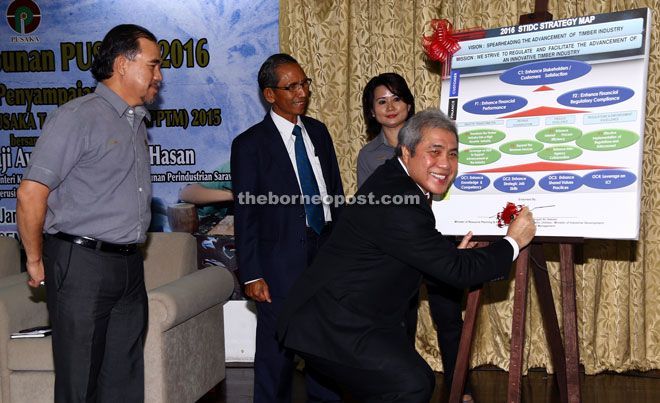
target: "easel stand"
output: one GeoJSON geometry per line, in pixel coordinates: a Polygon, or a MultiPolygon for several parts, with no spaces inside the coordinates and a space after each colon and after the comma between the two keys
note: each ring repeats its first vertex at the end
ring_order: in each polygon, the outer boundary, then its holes
{"type": "MultiPolygon", "coordinates": [[[[508,394],[507,403],[517,403],[521,401],[522,360],[523,356],[528,272],[530,248],[535,262],[543,267],[534,266],[534,277],[552,357],[555,368],[562,403],[573,403],[580,402],[580,390],[578,369],[579,361],[577,338],[577,320],[576,316],[573,245],[584,242],[580,239],[552,239],[547,242],[560,243],[560,262],[562,281],[562,302],[565,342],[562,346],[560,333],[546,266],[542,243],[533,243],[527,248],[521,251],[516,264],[514,307],[512,326],[508,394]]],[[[469,292],[464,323],[449,401],[451,403],[459,403],[462,399],[467,372],[470,352],[478,308],[483,290],[479,287],[469,292]]],[[[552,20],[553,16],[548,11],[548,0],[535,0],[535,12],[520,16],[519,21],[521,25],[537,22],[552,20]]],[[[481,242],[477,247],[484,246],[487,242],[481,242]]]]}
{"type": "MultiPolygon", "coordinates": [[[[545,238],[535,240],[531,245],[521,251],[516,263],[515,285],[507,403],[519,403],[521,399],[522,366],[524,346],[526,306],[530,254],[533,261],[534,282],[538,296],[546,333],[550,348],[562,403],[580,403],[579,360],[575,290],[574,261],[574,245],[584,242],[581,238],[545,238]],[[563,345],[554,304],[543,247],[543,243],[559,243],[563,322],[564,328],[564,341],[563,345]]],[[[461,401],[467,373],[470,351],[477,313],[483,289],[479,288],[471,291],[468,296],[465,317],[449,402],[457,403],[461,401]]]]}

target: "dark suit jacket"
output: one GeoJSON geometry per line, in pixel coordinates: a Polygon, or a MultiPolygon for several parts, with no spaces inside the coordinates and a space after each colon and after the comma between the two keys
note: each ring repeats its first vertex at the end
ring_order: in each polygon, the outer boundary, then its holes
{"type": "Polygon", "coordinates": [[[391,368],[399,364],[396,354],[411,347],[406,335],[404,320],[410,299],[417,293],[424,274],[454,286],[464,288],[507,275],[512,263],[513,249],[508,241],[502,240],[484,248],[459,250],[436,230],[434,216],[426,198],[418,186],[406,173],[396,157],[377,168],[356,194],[356,204],[348,205],[330,237],[318,253],[314,262],[295,284],[282,309],[278,324],[278,338],[289,348],[357,368],[391,368]],[[394,196],[412,196],[417,202],[404,205],[383,204],[384,196],[392,201],[394,196]],[[360,198],[373,194],[380,205],[360,205],[360,198]]]}
{"type": "MultiPolygon", "coordinates": [[[[296,172],[293,167],[282,139],[269,113],[267,113],[263,121],[253,126],[234,139],[231,151],[231,168],[234,197],[235,234],[238,267],[241,283],[264,277],[272,297],[285,297],[293,283],[307,267],[306,228],[306,216],[303,204],[242,204],[241,195],[266,196],[301,195],[296,172]]],[[[343,195],[343,189],[332,140],[325,125],[317,120],[302,116],[302,120],[320,161],[328,195],[343,195]]],[[[333,205],[331,211],[333,222],[339,218],[339,209],[333,205]]]]}

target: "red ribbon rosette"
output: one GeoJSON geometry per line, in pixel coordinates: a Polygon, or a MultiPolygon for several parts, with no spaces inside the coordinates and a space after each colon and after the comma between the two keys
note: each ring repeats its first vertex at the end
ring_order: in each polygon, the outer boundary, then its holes
{"type": "Polygon", "coordinates": [[[453,26],[447,19],[431,19],[432,36],[422,36],[422,44],[429,59],[442,62],[443,64],[442,78],[444,79],[448,77],[451,70],[451,58],[461,47],[458,42],[461,41],[481,38],[485,37],[485,31],[480,27],[458,30],[453,31],[453,26]]]}
{"type": "Polygon", "coordinates": [[[432,60],[443,62],[447,60],[448,56],[452,55],[461,49],[461,48],[457,40],[452,37],[453,27],[449,21],[445,19],[433,19],[431,22],[431,27],[434,31],[431,36],[423,36],[422,43],[425,49],[426,55],[432,60]]]}

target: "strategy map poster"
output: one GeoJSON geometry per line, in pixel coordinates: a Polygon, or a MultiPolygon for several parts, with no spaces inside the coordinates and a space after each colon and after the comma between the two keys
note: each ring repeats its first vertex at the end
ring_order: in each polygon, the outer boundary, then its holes
{"type": "Polygon", "coordinates": [[[463,235],[471,230],[477,235],[504,235],[507,229],[497,226],[497,215],[508,202],[532,208],[537,225],[537,236],[613,239],[637,239],[639,233],[641,177],[651,17],[649,8],[485,30],[485,38],[460,43],[461,49],[453,56],[451,76],[442,84],[441,107],[456,122],[459,135],[459,165],[457,178],[443,201],[433,203],[437,228],[447,235],[463,235]]]}

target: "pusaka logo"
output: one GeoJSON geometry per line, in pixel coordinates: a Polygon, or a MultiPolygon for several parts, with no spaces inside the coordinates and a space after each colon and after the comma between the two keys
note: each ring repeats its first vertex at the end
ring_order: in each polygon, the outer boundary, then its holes
{"type": "Polygon", "coordinates": [[[39,42],[39,37],[35,35],[29,35],[39,27],[41,20],[41,10],[34,0],[14,0],[8,6],[6,14],[6,19],[8,24],[12,30],[22,36],[11,36],[10,42],[14,43],[39,42]]]}

